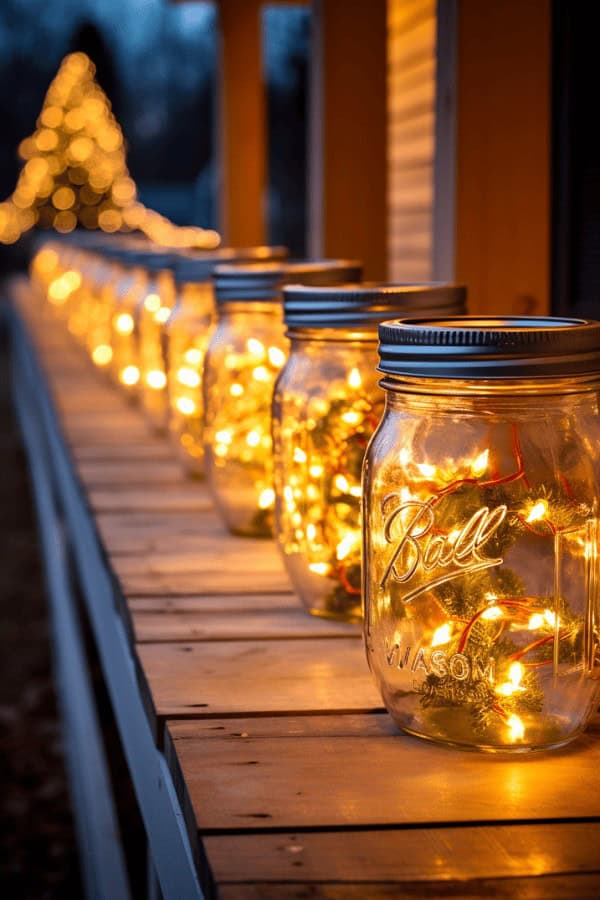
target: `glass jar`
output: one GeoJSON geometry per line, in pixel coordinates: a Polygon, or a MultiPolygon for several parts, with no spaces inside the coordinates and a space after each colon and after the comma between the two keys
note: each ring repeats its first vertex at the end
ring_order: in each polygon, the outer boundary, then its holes
{"type": "Polygon", "coordinates": [[[40,241],[32,258],[29,268],[30,279],[36,301],[51,301],[47,290],[55,277],[59,274],[61,266],[61,247],[59,243],[50,239],[40,241]]]}
{"type": "Polygon", "coordinates": [[[351,621],[361,620],[360,532],[361,466],[366,447],[383,411],[383,395],[375,372],[378,322],[400,312],[405,315],[444,310],[452,314],[464,312],[466,292],[462,287],[447,285],[348,285],[334,289],[290,287],[284,291],[284,314],[292,344],[289,359],[276,385],[273,408],[273,428],[275,471],[275,536],[295,591],[308,611],[314,614],[351,621]]]}
{"type": "Polygon", "coordinates": [[[134,333],[137,338],[137,344],[140,376],[138,394],[146,419],[154,430],[160,433],[166,432],[168,418],[167,387],[167,375],[163,356],[162,337],[163,329],[175,306],[177,296],[173,274],[176,256],[157,253],[146,260],[146,267],[148,274],[148,281],[136,311],[134,333]]]}
{"type": "Polygon", "coordinates": [[[218,324],[211,338],[206,358],[204,378],[205,416],[205,456],[207,477],[217,507],[230,530],[238,535],[271,536],[274,504],[271,428],[271,403],[275,381],[286,360],[289,345],[283,320],[281,289],[286,282],[331,284],[360,278],[361,266],[355,262],[326,260],[282,265],[226,266],[218,267],[215,272],[218,324]]]}
{"type": "Polygon", "coordinates": [[[559,319],[485,318],[386,323],[380,327],[380,362],[387,409],[369,447],[364,466],[364,629],[368,661],[389,711],[401,729],[431,740],[490,751],[522,751],[560,746],[580,733],[600,701],[600,670],[598,584],[598,517],[600,490],[600,436],[598,400],[600,381],[600,323],[559,319]]]}
{"type": "Polygon", "coordinates": [[[141,302],[149,292],[148,283],[148,275],[144,265],[147,257],[147,253],[132,250],[122,261],[118,278],[113,286],[114,298],[111,326],[111,337],[112,357],[110,365],[111,378],[131,400],[136,399],[139,387],[140,373],[138,346],[138,329],[136,329],[136,320],[141,302]]]}
{"type": "Polygon", "coordinates": [[[111,342],[111,324],[114,307],[114,285],[120,276],[120,265],[121,255],[117,249],[106,247],[102,253],[90,299],[87,315],[87,326],[85,338],[87,348],[93,362],[100,369],[107,370],[111,362],[113,353],[111,342]]]}
{"type": "Polygon", "coordinates": [[[81,271],[81,282],[77,289],[69,297],[66,312],[68,330],[82,346],[87,346],[86,342],[88,331],[91,321],[91,313],[98,283],[105,266],[105,259],[97,247],[90,247],[85,254],[85,259],[81,271]]]}
{"type": "Polygon", "coordinates": [[[274,246],[258,246],[249,248],[223,248],[210,254],[198,255],[182,255],[174,268],[178,297],[175,308],[165,327],[163,349],[167,378],[169,413],[169,428],[178,456],[188,474],[197,477],[204,477],[204,446],[203,439],[204,409],[202,384],[205,356],[216,319],[213,286],[211,276],[216,264],[257,260],[268,261],[287,258],[287,248],[274,246]]]}

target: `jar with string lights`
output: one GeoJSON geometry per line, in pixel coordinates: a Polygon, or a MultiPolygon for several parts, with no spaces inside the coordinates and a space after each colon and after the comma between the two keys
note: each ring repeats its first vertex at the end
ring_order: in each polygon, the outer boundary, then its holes
{"type": "Polygon", "coordinates": [[[47,239],[40,243],[32,257],[29,269],[30,279],[34,294],[38,301],[49,301],[48,290],[55,277],[59,277],[59,271],[61,260],[61,249],[58,242],[47,239]]]}
{"type": "Polygon", "coordinates": [[[167,380],[169,411],[169,430],[179,458],[188,474],[197,477],[204,477],[204,448],[203,435],[204,409],[202,384],[205,356],[216,319],[212,272],[217,264],[283,260],[289,255],[286,247],[258,246],[250,248],[223,248],[210,254],[182,254],[175,267],[175,278],[178,297],[175,308],[165,327],[164,351],[167,380]]]}
{"type": "Polygon", "coordinates": [[[401,729],[431,740],[490,751],[524,751],[562,746],[580,733],[600,702],[600,613],[598,589],[598,521],[600,494],[600,323],[572,319],[508,318],[391,321],[380,325],[380,370],[386,392],[386,411],[368,450],[364,471],[364,630],[368,661],[389,711],[401,729]]]}
{"type": "MultiPolygon", "coordinates": [[[[103,279],[106,263],[101,242],[82,248],[81,264],[79,272],[80,280],[75,289],[67,293],[64,312],[68,330],[83,347],[87,348],[87,339],[94,314],[94,308],[98,295],[99,286],[103,279]]],[[[59,283],[59,291],[64,291],[59,283]]]]}
{"type": "Polygon", "coordinates": [[[92,360],[97,367],[110,374],[112,369],[114,351],[113,336],[113,323],[118,302],[117,288],[122,280],[127,277],[127,262],[131,252],[126,243],[109,244],[102,247],[96,272],[94,288],[91,293],[86,316],[86,344],[92,360]]]}
{"type": "Polygon", "coordinates": [[[384,398],[376,373],[377,324],[389,316],[464,312],[466,292],[463,287],[445,284],[415,285],[388,285],[366,284],[328,288],[288,287],[284,292],[284,315],[291,343],[290,357],[276,385],[273,408],[273,429],[275,472],[275,536],[295,591],[306,609],[313,614],[348,621],[361,621],[360,570],[361,542],[360,519],[362,461],[367,443],[381,416],[384,398]]]}
{"type": "Polygon", "coordinates": [[[63,319],[67,319],[69,310],[80,289],[82,282],[82,272],[85,256],[77,247],[57,243],[41,249],[32,262],[31,272],[34,286],[38,278],[43,279],[44,284],[43,293],[48,302],[48,309],[53,315],[63,319]],[[46,261],[53,260],[52,269],[48,268],[46,261]]]}
{"type": "Polygon", "coordinates": [[[148,257],[145,264],[148,275],[148,281],[141,300],[138,305],[135,318],[135,332],[138,341],[139,377],[139,386],[138,393],[144,414],[152,428],[159,433],[166,433],[168,417],[167,386],[167,376],[163,353],[163,342],[162,337],[165,325],[175,306],[177,295],[173,274],[176,259],[174,255],[167,255],[156,253],[148,257]]]}
{"type": "Polygon", "coordinates": [[[152,256],[150,267],[170,262],[170,257],[164,254],[159,261],[156,257],[156,252],[134,245],[120,260],[119,272],[112,286],[113,293],[110,338],[112,353],[110,365],[110,374],[112,379],[129,399],[136,400],[140,377],[138,316],[141,303],[151,291],[149,285],[149,274],[146,264],[152,256]]]}
{"type": "Polygon", "coordinates": [[[286,360],[289,346],[283,319],[281,290],[286,283],[333,284],[361,278],[361,267],[358,262],[326,260],[277,265],[219,266],[214,273],[218,321],[207,351],[204,376],[205,418],[204,436],[206,471],[215,503],[232,533],[253,536],[268,536],[272,535],[274,500],[271,425],[271,406],[274,383],[286,360]]]}

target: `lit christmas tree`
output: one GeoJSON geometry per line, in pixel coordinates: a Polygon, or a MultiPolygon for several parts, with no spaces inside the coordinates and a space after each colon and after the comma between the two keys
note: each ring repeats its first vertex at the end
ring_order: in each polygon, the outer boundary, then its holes
{"type": "Polygon", "coordinates": [[[95,80],[95,66],[84,53],[73,53],[64,59],[47,92],[35,132],[20,143],[18,150],[24,165],[12,195],[0,204],[0,243],[11,244],[35,225],[67,234],[81,224],[85,229],[99,229],[105,232],[140,230],[152,240],[164,246],[212,249],[220,243],[217,232],[193,226],[181,227],[138,202],[136,186],[128,171],[123,133],[111,110],[110,102],[95,80]]]}

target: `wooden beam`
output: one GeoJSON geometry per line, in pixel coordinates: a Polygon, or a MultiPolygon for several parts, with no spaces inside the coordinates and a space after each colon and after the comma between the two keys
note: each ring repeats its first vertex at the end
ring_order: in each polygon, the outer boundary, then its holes
{"type": "Polygon", "coordinates": [[[545,314],[549,309],[550,235],[550,0],[498,0],[488,4],[477,0],[462,0],[458,5],[457,110],[457,223],[456,278],[469,285],[469,308],[472,313],[511,314],[545,314]]]}
{"type": "Polygon", "coordinates": [[[309,158],[309,203],[310,207],[308,245],[312,255],[356,257],[364,261],[366,278],[385,278],[387,273],[386,231],[387,227],[386,114],[386,0],[315,0],[313,7],[313,55],[311,69],[311,112],[309,158]]]}
{"type": "Polygon", "coordinates": [[[247,246],[265,243],[265,191],[266,169],[265,96],[262,65],[260,15],[261,3],[257,0],[221,0],[219,4],[221,51],[219,132],[220,182],[220,225],[225,241],[230,245],[247,246]]]}

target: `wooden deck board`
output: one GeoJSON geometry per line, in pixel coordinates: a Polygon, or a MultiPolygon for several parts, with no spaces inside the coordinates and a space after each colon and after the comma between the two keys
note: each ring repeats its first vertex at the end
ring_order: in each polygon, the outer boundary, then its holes
{"type": "Polygon", "coordinates": [[[117,490],[105,488],[92,489],[89,493],[90,503],[95,513],[145,511],[199,511],[212,509],[212,505],[205,486],[199,483],[156,485],[154,491],[142,488],[121,488],[117,490]]]}
{"type": "Polygon", "coordinates": [[[539,755],[503,758],[446,749],[397,732],[387,716],[364,716],[360,733],[355,733],[360,718],[354,717],[355,734],[347,735],[348,716],[317,717],[242,720],[233,724],[237,731],[223,734],[216,729],[222,724],[230,729],[229,723],[212,720],[213,737],[197,736],[191,723],[169,722],[169,731],[200,832],[243,830],[244,826],[284,830],[428,825],[595,818],[600,822],[600,808],[597,795],[597,775],[600,765],[599,724],[567,749],[539,755]],[[218,766],[219,780],[211,777],[218,766]],[[314,723],[318,733],[310,734],[314,723]]]}
{"type": "Polygon", "coordinates": [[[304,610],[298,608],[290,609],[242,609],[239,600],[237,609],[216,609],[188,612],[165,612],[157,614],[133,611],[132,616],[136,640],[140,643],[159,643],[238,640],[254,640],[299,639],[319,637],[337,637],[360,636],[356,626],[323,619],[311,621],[304,610]]]}
{"type": "Polygon", "coordinates": [[[351,882],[367,881],[373,884],[447,882],[487,878],[506,878],[557,875],[572,871],[583,873],[600,871],[600,861],[595,849],[600,844],[600,823],[473,826],[455,828],[401,829],[358,831],[261,833],[240,835],[208,836],[203,841],[217,882],[351,882]]]}
{"type": "Polygon", "coordinates": [[[357,637],[309,638],[301,640],[254,640],[196,643],[138,644],[138,654],[148,685],[150,703],[159,719],[191,715],[217,717],[256,714],[331,711],[368,711],[381,708],[381,700],[366,668],[361,641],[357,637]]]}
{"type": "Polygon", "coordinates": [[[243,885],[223,884],[219,886],[219,900],[323,900],[414,900],[467,900],[487,900],[492,897],[498,900],[588,900],[597,900],[600,882],[599,873],[588,875],[564,875],[545,877],[535,876],[530,878],[483,879],[471,881],[440,881],[427,884],[422,882],[379,884],[360,882],[356,884],[342,883],[280,883],[268,882],[243,885]]]}
{"type": "Polygon", "coordinates": [[[81,461],[78,466],[79,474],[84,483],[92,488],[114,485],[141,485],[146,486],[151,483],[163,485],[168,484],[181,483],[181,466],[174,460],[138,460],[134,458],[127,460],[81,461]]]}

